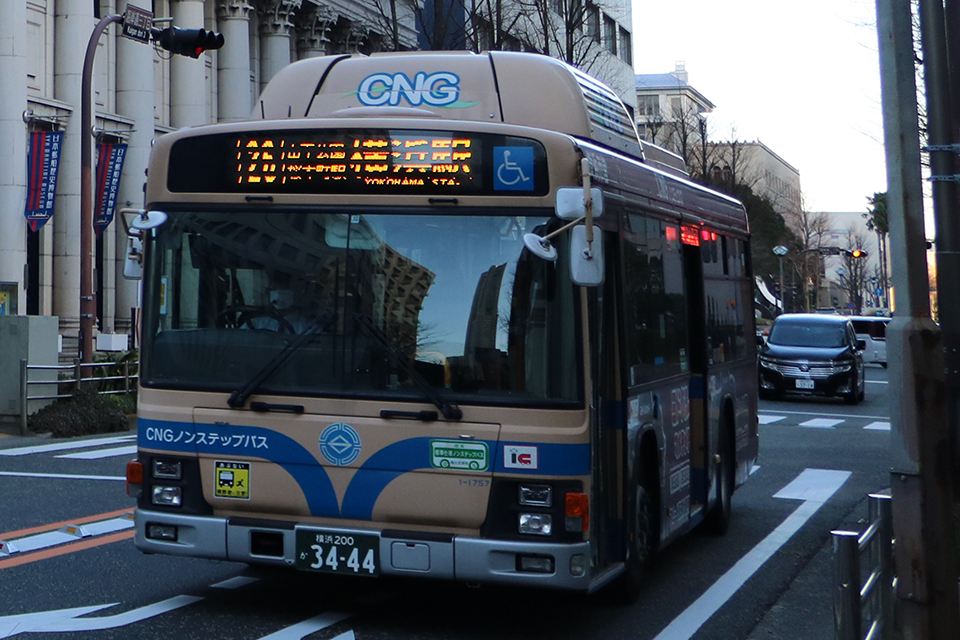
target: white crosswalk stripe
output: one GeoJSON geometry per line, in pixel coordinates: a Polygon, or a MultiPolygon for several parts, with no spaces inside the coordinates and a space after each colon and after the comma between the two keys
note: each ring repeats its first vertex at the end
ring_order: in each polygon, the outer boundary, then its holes
{"type": "Polygon", "coordinates": [[[839,419],[819,418],[814,418],[800,423],[800,427],[827,429],[834,429],[836,426],[844,421],[839,419]]]}
{"type": "MultiPolygon", "coordinates": [[[[875,419],[881,416],[859,416],[841,417],[838,413],[831,417],[813,417],[797,423],[790,423],[789,416],[779,413],[766,413],[760,412],[758,416],[759,425],[768,425],[775,424],[782,427],[796,427],[834,430],[839,427],[846,428],[862,429],[868,431],[887,432],[891,431],[891,424],[889,420],[875,419]]],[[[808,416],[815,415],[808,412],[784,412],[808,416]]]]}

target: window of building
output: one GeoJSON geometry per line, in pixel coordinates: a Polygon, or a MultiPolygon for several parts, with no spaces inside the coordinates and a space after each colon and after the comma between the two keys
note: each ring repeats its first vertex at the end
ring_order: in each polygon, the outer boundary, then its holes
{"type": "Polygon", "coordinates": [[[632,66],[632,42],[631,33],[621,26],[619,29],[620,35],[619,43],[620,51],[620,59],[625,63],[632,66]]]}
{"type": "Polygon", "coordinates": [[[615,55],[617,54],[617,24],[614,19],[609,16],[604,15],[603,19],[604,27],[604,46],[609,52],[615,55]]]}
{"type": "Polygon", "coordinates": [[[637,107],[640,115],[648,117],[656,117],[660,116],[660,107],[659,96],[653,95],[649,95],[645,96],[637,96],[637,107]]]}
{"type": "Polygon", "coordinates": [[[599,8],[592,3],[587,3],[585,20],[588,37],[593,41],[599,44],[601,41],[601,30],[600,26],[601,20],[601,13],[599,8]]]}

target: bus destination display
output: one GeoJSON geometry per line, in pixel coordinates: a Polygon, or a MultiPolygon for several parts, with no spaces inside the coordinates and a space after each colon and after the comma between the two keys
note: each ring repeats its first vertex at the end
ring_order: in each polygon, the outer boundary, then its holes
{"type": "Polygon", "coordinates": [[[244,137],[237,139],[237,182],[242,185],[335,182],[355,182],[374,190],[383,186],[398,188],[429,186],[438,193],[448,189],[453,191],[482,179],[479,169],[482,162],[482,147],[469,137],[440,134],[365,136],[348,133],[340,135],[327,133],[305,139],[302,134],[244,137]]]}
{"type": "Polygon", "coordinates": [[[549,191],[544,147],[535,140],[491,134],[414,130],[367,129],[363,130],[325,130],[321,129],[222,134],[179,140],[172,146],[167,185],[174,192],[279,193],[304,194],[370,194],[451,196],[460,195],[543,195],[549,191]],[[211,157],[223,157],[222,163],[209,163],[211,157]]]}

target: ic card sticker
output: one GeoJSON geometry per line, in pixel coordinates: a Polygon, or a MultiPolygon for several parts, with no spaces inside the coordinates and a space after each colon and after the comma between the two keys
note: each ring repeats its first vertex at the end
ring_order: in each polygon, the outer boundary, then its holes
{"type": "Polygon", "coordinates": [[[430,440],[431,464],[434,468],[471,470],[476,471],[484,471],[488,469],[489,463],[489,449],[487,443],[477,442],[467,442],[455,440],[430,440]]]}
{"type": "Polygon", "coordinates": [[[215,461],[215,497],[239,499],[250,499],[250,464],[242,462],[215,461]]]}
{"type": "Polygon", "coordinates": [[[538,446],[504,445],[504,467],[510,469],[521,469],[534,470],[538,469],[538,446]]]}

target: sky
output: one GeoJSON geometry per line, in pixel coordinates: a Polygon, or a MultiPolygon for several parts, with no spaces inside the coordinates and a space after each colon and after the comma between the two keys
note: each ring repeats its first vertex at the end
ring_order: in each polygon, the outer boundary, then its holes
{"type": "Polygon", "coordinates": [[[633,0],[634,67],[637,74],[671,72],[678,61],[684,61],[690,85],[717,106],[708,118],[712,140],[759,140],[798,171],[806,210],[834,212],[866,211],[868,195],[886,190],[875,10],[875,0],[633,0]]]}

